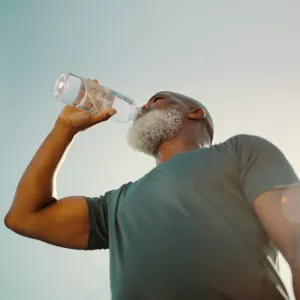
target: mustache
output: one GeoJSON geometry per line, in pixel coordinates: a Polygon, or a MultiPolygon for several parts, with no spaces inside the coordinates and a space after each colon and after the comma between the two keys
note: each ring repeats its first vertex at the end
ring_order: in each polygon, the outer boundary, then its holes
{"type": "Polygon", "coordinates": [[[142,108],[141,113],[146,113],[154,110],[156,109],[149,107],[151,108],[142,108]]]}
{"type": "Polygon", "coordinates": [[[136,120],[140,118],[150,112],[156,110],[153,108],[141,108],[140,112],[139,113],[136,118],[136,120]]]}

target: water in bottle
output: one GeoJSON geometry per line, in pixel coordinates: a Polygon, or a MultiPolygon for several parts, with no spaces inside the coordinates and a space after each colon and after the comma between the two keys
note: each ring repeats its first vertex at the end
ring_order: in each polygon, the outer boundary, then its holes
{"type": "Polygon", "coordinates": [[[71,73],[63,73],[58,79],[55,84],[54,93],[56,99],[67,105],[71,105],[81,109],[83,109],[96,114],[100,113],[105,108],[114,108],[118,112],[111,118],[118,122],[126,122],[135,120],[140,111],[140,109],[136,103],[131,99],[109,88],[107,88],[89,79],[80,77],[71,73]]]}

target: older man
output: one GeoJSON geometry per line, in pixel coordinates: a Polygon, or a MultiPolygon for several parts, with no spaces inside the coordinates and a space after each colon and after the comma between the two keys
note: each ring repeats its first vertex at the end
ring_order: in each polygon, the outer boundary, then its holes
{"type": "Polygon", "coordinates": [[[188,97],[170,92],[161,92],[151,98],[133,124],[128,135],[128,141],[132,148],[155,158],[157,166],[137,181],[128,183],[99,197],[72,196],[57,200],[53,195],[55,171],[67,147],[78,133],[109,118],[116,112],[108,108],[97,116],[69,105],[63,109],[53,128],[27,168],[18,186],[12,206],[5,219],[7,227],[19,234],[62,247],[85,250],[110,249],[111,287],[113,300],[215,300],[219,299],[250,300],[272,300],[287,299],[286,290],[277,272],[276,265],[277,248],[281,251],[291,266],[296,297],[300,298],[299,197],[298,177],[280,150],[265,139],[256,136],[242,135],[235,136],[220,144],[212,145],[214,130],[210,114],[202,104],[188,97]]]}

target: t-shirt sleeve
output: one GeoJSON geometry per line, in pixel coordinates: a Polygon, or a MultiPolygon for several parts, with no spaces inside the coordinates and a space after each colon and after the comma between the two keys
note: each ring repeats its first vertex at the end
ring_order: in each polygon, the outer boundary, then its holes
{"type": "Polygon", "coordinates": [[[88,207],[89,230],[88,245],[86,250],[107,249],[109,248],[108,222],[108,211],[107,196],[93,197],[83,197],[86,199],[88,207]]]}
{"type": "Polygon", "coordinates": [[[295,185],[299,185],[299,180],[293,168],[285,156],[275,145],[263,138],[255,136],[245,135],[236,136],[236,149],[237,153],[241,185],[244,193],[251,204],[252,204],[257,197],[263,193],[272,189],[287,188],[295,185]]]}

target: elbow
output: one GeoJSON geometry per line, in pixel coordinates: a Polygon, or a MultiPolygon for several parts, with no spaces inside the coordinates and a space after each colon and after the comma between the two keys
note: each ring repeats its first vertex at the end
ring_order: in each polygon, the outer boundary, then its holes
{"type": "Polygon", "coordinates": [[[14,230],[12,229],[16,227],[16,223],[17,223],[15,218],[14,218],[10,212],[8,212],[5,217],[4,219],[4,223],[7,228],[12,230],[14,230]]]}
{"type": "Polygon", "coordinates": [[[21,217],[10,212],[8,212],[5,217],[4,219],[4,223],[6,227],[17,234],[18,234],[25,237],[33,238],[37,239],[35,235],[37,230],[32,225],[31,218],[27,217],[29,218],[24,219],[24,217],[21,217]]]}
{"type": "Polygon", "coordinates": [[[21,225],[25,223],[23,222],[21,222],[20,219],[10,212],[8,212],[5,217],[4,219],[4,223],[7,228],[17,233],[21,234],[25,231],[24,224],[23,226],[21,225]]]}

